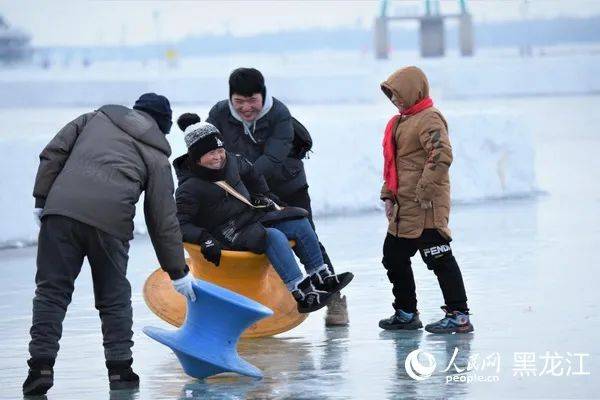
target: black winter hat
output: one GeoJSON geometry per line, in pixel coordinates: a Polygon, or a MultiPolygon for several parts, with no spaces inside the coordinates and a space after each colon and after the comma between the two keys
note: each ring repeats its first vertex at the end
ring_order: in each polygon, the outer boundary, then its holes
{"type": "Polygon", "coordinates": [[[171,111],[169,100],[164,96],[153,93],[143,93],[135,103],[133,107],[134,109],[146,112],[151,115],[158,125],[160,130],[166,135],[170,131],[172,124],[172,109],[171,111]]]}
{"type": "Polygon", "coordinates": [[[198,160],[205,154],[215,149],[223,147],[223,143],[220,138],[220,132],[214,125],[204,122],[200,122],[200,118],[197,114],[185,113],[180,116],[177,121],[178,125],[184,132],[184,138],[188,151],[189,158],[194,162],[198,160]]]}
{"type": "Polygon", "coordinates": [[[247,97],[249,97],[256,93],[261,93],[264,101],[266,93],[266,87],[264,82],[264,78],[260,71],[254,68],[236,68],[231,74],[229,78],[229,97],[231,98],[233,94],[238,94],[247,97]]]}

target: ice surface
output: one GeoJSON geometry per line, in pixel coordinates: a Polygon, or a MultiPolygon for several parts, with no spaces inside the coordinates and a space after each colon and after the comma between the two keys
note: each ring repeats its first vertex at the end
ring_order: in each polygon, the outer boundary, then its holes
{"type": "MultiPolygon", "coordinates": [[[[134,323],[134,366],[142,378],[140,392],[131,396],[111,394],[111,398],[157,399],[318,398],[354,399],[449,398],[465,399],[500,398],[597,398],[600,388],[600,346],[597,340],[600,322],[596,253],[600,237],[600,158],[596,155],[600,139],[594,127],[600,126],[600,96],[506,100],[497,110],[528,109],[528,121],[539,129],[532,130],[536,172],[540,187],[549,193],[545,196],[455,206],[450,223],[454,233],[453,250],[463,271],[476,332],[465,336],[436,336],[425,333],[381,332],[376,321],[391,314],[391,289],[380,262],[386,224],[381,212],[317,219],[317,230],[338,270],[350,270],[357,276],[345,292],[348,298],[351,325],[347,328],[324,328],[321,311],[290,332],[271,338],[241,341],[240,353],[265,372],[265,380],[253,381],[236,377],[218,377],[201,383],[184,375],[173,353],[143,335],[141,328],[146,325],[166,326],[146,308],[141,295],[143,282],[157,264],[148,237],[137,237],[132,243],[128,275],[133,287],[134,323]],[[499,382],[446,383],[447,372],[443,372],[457,347],[459,368],[469,356],[483,358],[499,353],[499,373],[492,367],[479,375],[499,376],[499,382]],[[560,376],[514,376],[516,352],[536,354],[535,370],[538,375],[544,370],[546,352],[564,357],[560,376]],[[438,364],[433,376],[419,383],[408,376],[404,366],[407,355],[417,348],[433,354],[438,364]],[[568,353],[586,353],[582,367],[589,375],[572,375],[580,366],[573,364],[567,377],[568,353]]],[[[99,319],[93,305],[93,290],[88,266],[83,267],[66,320],[60,354],[56,366],[56,383],[48,399],[105,399],[109,397],[101,340],[99,319]]],[[[35,274],[35,248],[6,250],[0,253],[1,290],[0,295],[0,399],[20,399],[20,386],[26,374],[27,343],[35,274]]],[[[440,318],[441,296],[436,279],[417,256],[413,260],[421,318],[425,323],[440,318]]],[[[495,101],[476,103],[482,109],[494,108],[495,101]]],[[[445,104],[449,112],[471,104],[445,104]]]]}

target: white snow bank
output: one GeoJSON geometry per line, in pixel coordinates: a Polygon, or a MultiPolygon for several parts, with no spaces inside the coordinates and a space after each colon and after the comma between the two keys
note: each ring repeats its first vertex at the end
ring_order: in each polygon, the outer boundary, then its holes
{"type": "Polygon", "coordinates": [[[286,102],[295,103],[329,103],[376,102],[382,97],[378,84],[399,67],[412,64],[422,67],[428,75],[436,100],[478,97],[592,94],[600,92],[600,54],[596,52],[540,56],[525,58],[498,50],[466,58],[451,55],[437,59],[422,59],[413,52],[400,52],[392,54],[389,60],[375,60],[370,53],[346,51],[297,52],[284,54],[243,54],[197,58],[183,58],[174,69],[157,62],[109,62],[93,64],[88,68],[77,66],[58,66],[48,70],[33,67],[3,70],[0,76],[0,92],[11,94],[0,98],[0,107],[45,106],[95,106],[108,103],[131,104],[142,92],[153,91],[166,95],[175,103],[212,104],[228,95],[227,80],[230,71],[240,66],[255,66],[265,74],[268,91],[286,102]]]}
{"type": "MultiPolygon", "coordinates": [[[[313,207],[316,215],[358,212],[380,207],[379,195],[382,179],[381,137],[387,118],[386,112],[392,113],[390,104],[366,104],[293,106],[289,108],[311,131],[315,143],[313,156],[305,163],[309,181],[313,207]]],[[[464,112],[465,107],[459,105],[458,110],[447,113],[455,161],[451,168],[453,202],[469,202],[495,198],[530,195],[536,191],[534,172],[534,154],[530,130],[519,116],[500,112],[472,110],[464,112]]],[[[38,154],[53,135],[67,122],[87,110],[72,109],[0,110],[1,119],[10,123],[4,125],[5,134],[0,137],[0,219],[0,247],[34,244],[38,230],[32,216],[33,203],[32,190],[38,163],[38,154]]],[[[168,136],[173,148],[173,158],[185,152],[182,134],[175,132],[168,136]]],[[[141,202],[137,205],[136,232],[145,232],[141,202]]],[[[196,111],[202,116],[207,115],[207,107],[190,107],[174,109],[176,115],[186,111],[196,111]]]]}
{"type": "MultiPolygon", "coordinates": [[[[355,105],[343,107],[320,107],[317,114],[310,107],[306,111],[301,108],[296,109],[314,135],[316,147],[306,165],[315,214],[320,215],[373,209],[380,206],[379,194],[382,183],[382,166],[383,162],[381,140],[387,118],[381,118],[382,111],[390,108],[386,105],[368,107],[355,105]],[[316,114],[331,115],[327,120],[316,114]],[[360,115],[361,119],[354,119],[353,115],[360,115]]],[[[533,195],[536,191],[534,164],[534,152],[531,132],[526,123],[516,114],[476,110],[446,113],[454,156],[451,172],[452,198],[454,203],[466,203],[491,199],[533,195]]]]}

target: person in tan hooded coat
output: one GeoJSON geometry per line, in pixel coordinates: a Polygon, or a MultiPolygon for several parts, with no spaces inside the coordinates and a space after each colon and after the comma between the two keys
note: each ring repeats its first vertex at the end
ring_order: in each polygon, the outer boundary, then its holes
{"type": "Polygon", "coordinates": [[[450,246],[451,232],[448,226],[450,206],[450,189],[449,170],[452,160],[452,150],[449,139],[447,122],[439,110],[433,107],[433,103],[429,96],[429,83],[423,71],[412,65],[394,72],[381,86],[382,91],[398,109],[400,114],[393,117],[388,123],[384,137],[384,184],[381,191],[389,224],[383,250],[383,263],[393,287],[395,315],[380,321],[379,326],[384,329],[417,329],[423,327],[418,314],[414,279],[410,258],[419,251],[428,268],[436,273],[446,304],[441,308],[447,313],[443,319],[425,327],[427,331],[435,333],[471,332],[474,328],[470,322],[465,289],[461,273],[450,246]]]}

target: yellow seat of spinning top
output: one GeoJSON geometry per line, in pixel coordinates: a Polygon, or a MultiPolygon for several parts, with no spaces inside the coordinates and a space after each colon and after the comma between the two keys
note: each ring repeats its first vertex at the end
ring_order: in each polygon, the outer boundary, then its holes
{"type": "MultiPolygon", "coordinates": [[[[287,331],[297,326],[306,319],[307,315],[298,313],[296,302],[277,273],[265,255],[244,251],[235,251],[223,250],[220,263],[218,267],[206,260],[202,255],[200,246],[184,242],[184,247],[189,255],[188,264],[193,275],[197,278],[210,282],[238,293],[258,302],[273,310],[273,315],[257,322],[244,331],[242,337],[255,337],[270,336],[287,331]]],[[[186,302],[184,297],[176,292],[167,273],[159,268],[151,274],[145,282],[143,293],[146,304],[158,317],[173,325],[180,327],[185,319],[186,309],[186,302]]]]}

